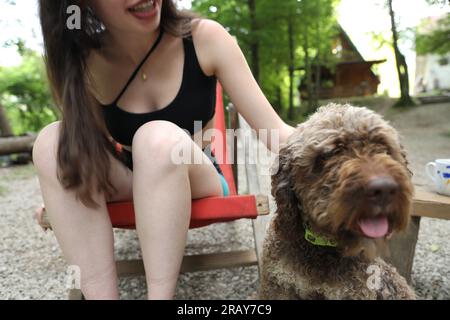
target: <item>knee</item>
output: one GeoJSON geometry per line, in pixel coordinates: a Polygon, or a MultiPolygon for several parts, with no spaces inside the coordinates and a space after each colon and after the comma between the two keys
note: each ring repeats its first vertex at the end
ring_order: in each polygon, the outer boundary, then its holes
{"type": "Polygon", "coordinates": [[[138,167],[140,162],[142,162],[147,166],[158,167],[156,168],[173,167],[180,162],[175,159],[179,150],[185,149],[190,147],[192,141],[188,133],[176,125],[167,121],[158,120],[149,122],[140,127],[134,135],[132,144],[133,160],[138,167]]]}
{"type": "Polygon", "coordinates": [[[61,121],[56,121],[45,126],[39,133],[33,145],[32,152],[32,156],[33,164],[39,173],[46,174],[51,172],[56,169],[56,161],[57,149],[59,137],[59,130],[61,121]]]}

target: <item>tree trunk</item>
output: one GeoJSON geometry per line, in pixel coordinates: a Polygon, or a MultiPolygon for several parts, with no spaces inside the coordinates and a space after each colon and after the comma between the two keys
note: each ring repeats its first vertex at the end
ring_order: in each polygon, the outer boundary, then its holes
{"type": "Polygon", "coordinates": [[[4,107],[0,104],[0,137],[4,137],[13,136],[13,132],[5,111],[4,107]]]}
{"type": "Polygon", "coordinates": [[[392,0],[388,0],[388,4],[391,21],[391,26],[393,37],[393,46],[395,54],[397,70],[400,86],[401,96],[399,102],[395,105],[400,106],[415,105],[411,98],[409,94],[409,82],[408,69],[404,55],[401,52],[398,46],[398,34],[395,22],[395,14],[393,10],[392,4],[392,0]]]}
{"type": "Polygon", "coordinates": [[[314,94],[312,100],[312,104],[317,107],[319,103],[320,84],[321,80],[321,68],[319,54],[319,50],[317,53],[317,56],[315,60],[315,73],[314,94]]]}
{"type": "MultiPolygon", "coordinates": [[[[321,71],[320,50],[320,43],[316,43],[317,50],[316,57],[314,63],[315,66],[314,93],[311,103],[312,103],[314,107],[317,107],[319,103],[318,101],[319,99],[320,86],[321,76],[321,71]]],[[[316,41],[321,38],[320,37],[320,28],[319,19],[316,19],[315,27],[316,27],[316,41]]]]}
{"type": "Polygon", "coordinates": [[[276,102],[274,107],[277,112],[278,113],[282,112],[284,108],[283,109],[282,96],[282,91],[281,86],[277,86],[276,91],[276,102]]]}
{"type": "Polygon", "coordinates": [[[289,50],[289,105],[288,118],[289,120],[293,120],[294,116],[294,103],[293,105],[294,97],[294,49],[295,51],[294,44],[294,32],[293,27],[292,18],[290,15],[288,23],[288,28],[289,50]]]}
{"type": "Polygon", "coordinates": [[[308,31],[306,26],[304,26],[304,49],[305,55],[304,59],[306,75],[307,95],[307,106],[305,114],[309,114],[313,112],[313,103],[312,101],[314,93],[313,86],[312,73],[310,60],[309,53],[309,46],[308,31]]]}
{"type": "Polygon", "coordinates": [[[259,44],[258,27],[256,17],[256,0],[248,0],[248,4],[250,19],[250,25],[251,43],[250,47],[251,55],[251,65],[253,76],[259,84],[260,79],[259,56],[259,44]]]}

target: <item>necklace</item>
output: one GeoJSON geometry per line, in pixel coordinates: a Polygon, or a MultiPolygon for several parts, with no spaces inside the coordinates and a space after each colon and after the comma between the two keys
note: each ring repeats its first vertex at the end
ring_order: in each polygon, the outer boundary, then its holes
{"type": "Polygon", "coordinates": [[[143,67],[146,61],[150,54],[154,51],[161,40],[164,32],[161,30],[159,35],[157,39],[153,45],[150,50],[144,58],[138,67],[138,69],[142,68],[141,73],[141,77],[142,81],[146,81],[148,77],[146,73],[143,69],[143,67]]]}

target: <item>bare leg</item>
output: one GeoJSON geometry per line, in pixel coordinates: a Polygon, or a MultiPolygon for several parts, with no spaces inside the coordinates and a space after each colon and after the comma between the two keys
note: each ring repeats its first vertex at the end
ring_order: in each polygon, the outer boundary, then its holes
{"type": "MultiPolygon", "coordinates": [[[[68,264],[79,266],[81,273],[81,289],[86,299],[118,299],[118,294],[116,269],[114,259],[112,226],[106,208],[106,201],[103,194],[95,194],[95,200],[102,204],[101,209],[95,210],[88,208],[75,199],[75,193],[62,188],[56,176],[56,155],[59,130],[59,122],[55,122],[42,129],[33,147],[33,161],[37,171],[43,198],[54,232],[62,250],[64,256],[68,264]]],[[[112,156],[113,168],[116,183],[112,181],[113,185],[119,185],[123,192],[128,179],[129,187],[131,191],[132,175],[127,176],[124,168],[112,156]]]]}
{"type": "Polygon", "coordinates": [[[133,189],[133,195],[137,229],[145,265],[149,299],[172,299],[174,295],[185,246],[191,211],[191,202],[192,198],[222,195],[222,189],[219,177],[214,167],[207,157],[185,132],[172,123],[164,121],[153,121],[142,126],[134,136],[133,145],[133,168],[134,172],[133,189]],[[202,155],[203,164],[173,164],[171,157],[172,148],[180,142],[192,150],[196,149],[202,155]]]}

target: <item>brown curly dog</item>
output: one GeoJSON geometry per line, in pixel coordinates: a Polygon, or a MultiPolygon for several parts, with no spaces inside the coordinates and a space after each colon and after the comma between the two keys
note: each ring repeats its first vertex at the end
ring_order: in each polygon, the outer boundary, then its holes
{"type": "Polygon", "coordinates": [[[403,277],[398,274],[395,268],[378,257],[387,254],[387,239],[395,232],[404,230],[408,226],[413,188],[408,163],[397,133],[382,117],[369,109],[344,105],[330,104],[321,108],[305,122],[299,125],[294,133],[280,150],[277,166],[272,172],[272,193],[277,205],[277,211],[268,229],[264,244],[261,284],[259,295],[261,299],[414,299],[415,295],[403,277]]]}

